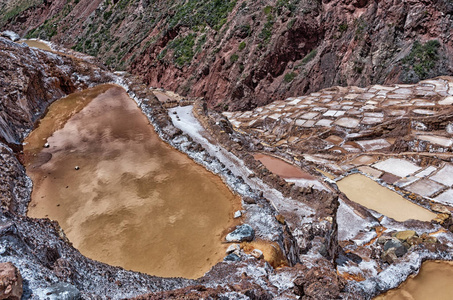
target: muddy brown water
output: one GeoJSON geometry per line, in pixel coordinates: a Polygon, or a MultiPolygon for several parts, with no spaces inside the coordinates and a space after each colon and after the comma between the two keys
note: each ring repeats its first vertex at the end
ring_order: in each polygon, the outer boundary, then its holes
{"type": "Polygon", "coordinates": [[[305,172],[300,168],[288,163],[281,159],[267,155],[259,153],[260,154],[254,154],[254,158],[262,163],[269,171],[282,177],[288,179],[305,179],[314,180],[315,178],[306,172],[305,172]]]}
{"type": "Polygon", "coordinates": [[[424,221],[429,221],[435,218],[437,215],[405,199],[397,193],[386,188],[369,178],[361,174],[352,174],[337,182],[338,187],[349,199],[375,211],[399,221],[405,221],[410,219],[414,219],[424,221]]]}
{"type": "Polygon", "coordinates": [[[49,51],[53,51],[52,50],[49,46],[49,45],[43,42],[36,40],[21,40],[18,42],[22,43],[26,43],[28,46],[36,48],[43,50],[49,51]]]}
{"type": "Polygon", "coordinates": [[[373,299],[376,300],[428,300],[432,299],[439,300],[449,300],[453,299],[453,285],[451,284],[453,281],[453,262],[447,261],[427,261],[423,263],[419,273],[415,276],[409,278],[397,288],[389,291],[373,299]]]}
{"type": "Polygon", "coordinates": [[[225,256],[226,245],[221,243],[228,229],[235,225],[232,215],[235,210],[240,209],[240,198],[232,193],[221,179],[195,163],[190,158],[162,142],[135,103],[122,88],[114,85],[102,85],[64,98],[51,105],[47,114],[26,140],[24,161],[28,175],[32,178],[34,185],[28,216],[39,218],[47,217],[58,221],[71,242],[86,256],[108,264],[163,277],[174,277],[199,278],[225,256]],[[47,141],[50,148],[42,148],[47,141]]]}

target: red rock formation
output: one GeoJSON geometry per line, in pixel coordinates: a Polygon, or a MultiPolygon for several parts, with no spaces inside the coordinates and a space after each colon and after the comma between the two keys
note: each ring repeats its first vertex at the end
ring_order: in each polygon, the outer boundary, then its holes
{"type": "Polygon", "coordinates": [[[2,88],[0,92],[0,140],[10,145],[19,144],[29,128],[31,128],[40,115],[51,102],[73,92],[78,88],[86,87],[87,83],[79,79],[84,77],[91,82],[104,82],[112,79],[96,74],[97,67],[80,60],[74,59],[68,56],[58,56],[49,52],[31,48],[24,45],[20,45],[0,37],[0,84],[2,88]]]}
{"type": "Polygon", "coordinates": [[[219,110],[244,110],[290,96],[298,95],[335,85],[355,85],[364,86],[376,83],[416,82],[423,78],[453,74],[453,44],[451,36],[453,5],[451,1],[439,0],[372,1],[368,0],[280,1],[238,1],[233,9],[225,16],[220,12],[204,15],[203,13],[213,1],[177,1],[170,5],[161,0],[150,5],[148,1],[114,1],[110,4],[99,1],[68,1],[58,0],[33,6],[14,17],[3,27],[52,40],[102,58],[104,62],[118,68],[126,68],[133,73],[143,75],[149,85],[161,87],[189,96],[201,96],[208,99],[208,105],[219,110]],[[433,39],[439,42],[423,47],[424,43],[433,39]]]}

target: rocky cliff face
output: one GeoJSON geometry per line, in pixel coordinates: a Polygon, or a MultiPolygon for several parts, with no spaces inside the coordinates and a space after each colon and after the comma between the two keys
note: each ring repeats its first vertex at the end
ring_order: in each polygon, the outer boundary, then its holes
{"type": "Polygon", "coordinates": [[[129,70],[144,77],[149,85],[163,87],[188,96],[201,96],[206,98],[210,107],[220,110],[243,110],[266,104],[274,100],[302,94],[335,85],[353,85],[364,86],[375,83],[406,83],[440,75],[451,75],[453,71],[453,43],[451,38],[453,3],[447,0],[411,1],[334,0],[224,1],[182,1],[116,0],[26,1],[18,0],[19,5],[1,7],[3,28],[12,29],[30,37],[48,38],[65,45],[101,58],[108,65],[129,70]]]}
{"type": "Polygon", "coordinates": [[[101,75],[100,69],[81,60],[73,59],[68,56],[62,56],[15,43],[0,37],[0,82],[1,86],[0,93],[0,140],[12,146],[19,144],[33,126],[35,121],[41,116],[47,106],[53,101],[73,92],[78,88],[83,88],[90,84],[105,82],[113,79],[105,75],[101,75]]]}

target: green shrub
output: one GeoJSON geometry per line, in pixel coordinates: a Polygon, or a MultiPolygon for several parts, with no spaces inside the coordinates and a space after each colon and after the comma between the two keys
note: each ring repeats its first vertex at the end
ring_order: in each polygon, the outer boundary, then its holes
{"type": "Polygon", "coordinates": [[[216,30],[219,30],[227,21],[228,14],[229,14],[236,4],[236,1],[224,0],[188,0],[183,2],[183,4],[177,5],[175,8],[176,13],[168,22],[170,28],[172,28],[179,24],[192,28],[199,25],[207,25],[216,30]]]}
{"type": "Polygon", "coordinates": [[[290,30],[293,26],[296,20],[297,19],[291,19],[287,24],[287,29],[290,30]]]}
{"type": "Polygon", "coordinates": [[[200,52],[203,46],[206,42],[206,34],[204,34],[198,39],[196,49],[196,51],[194,52],[198,53],[200,52]]]}
{"type": "Polygon", "coordinates": [[[167,53],[167,49],[166,48],[164,49],[157,55],[156,59],[160,61],[164,58],[167,53]]]}
{"type": "Polygon", "coordinates": [[[273,10],[273,7],[271,6],[267,6],[263,8],[263,11],[266,16],[270,16],[268,15],[272,14],[273,10]]]}
{"type": "Polygon", "coordinates": [[[104,20],[106,21],[111,17],[112,13],[112,11],[108,11],[104,13],[103,16],[104,20]]]}
{"type": "Polygon", "coordinates": [[[240,32],[241,36],[248,36],[246,37],[250,36],[251,32],[251,29],[250,25],[246,24],[244,25],[240,25],[238,29],[236,29],[240,32]]]}
{"type": "Polygon", "coordinates": [[[238,49],[240,51],[241,51],[245,49],[246,45],[247,44],[243,41],[239,44],[238,49]]]}
{"type": "Polygon", "coordinates": [[[169,48],[174,49],[174,59],[177,65],[182,66],[189,62],[193,59],[194,53],[193,48],[195,44],[195,39],[196,35],[194,34],[189,34],[187,36],[175,39],[169,44],[169,48]]]}
{"type": "Polygon", "coordinates": [[[314,49],[306,55],[302,60],[302,64],[306,64],[312,60],[317,54],[317,50],[315,49],[314,49]]]}
{"type": "Polygon", "coordinates": [[[349,26],[345,23],[343,23],[338,26],[338,31],[342,32],[342,33],[346,31],[347,31],[348,27],[349,26]]]}
{"type": "Polygon", "coordinates": [[[296,73],[292,72],[288,73],[286,73],[284,77],[284,81],[287,83],[288,83],[292,82],[297,75],[296,73]]]}
{"type": "MultiPolygon", "coordinates": [[[[9,21],[13,19],[15,17],[20,14],[24,11],[41,1],[31,0],[26,0],[28,1],[23,1],[19,2],[14,5],[10,9],[6,11],[2,11],[3,15],[3,16],[0,17],[2,21],[9,21]]],[[[7,3],[8,1],[4,2],[7,3]]]]}
{"type": "Polygon", "coordinates": [[[413,45],[411,51],[402,61],[405,66],[406,71],[411,67],[420,79],[424,79],[428,76],[430,71],[434,68],[437,61],[439,60],[438,51],[441,45],[438,40],[431,40],[422,45],[420,42],[416,41],[413,45]]]}
{"type": "Polygon", "coordinates": [[[292,16],[297,10],[297,5],[299,4],[300,0],[278,0],[276,4],[277,9],[280,15],[284,7],[290,11],[292,16]]]}
{"type": "Polygon", "coordinates": [[[263,39],[263,40],[265,44],[268,43],[272,35],[272,30],[274,23],[273,21],[268,21],[264,26],[262,30],[259,35],[260,38],[263,39]]]}
{"type": "Polygon", "coordinates": [[[230,61],[233,63],[237,62],[239,58],[239,56],[235,53],[230,57],[230,61]]]}

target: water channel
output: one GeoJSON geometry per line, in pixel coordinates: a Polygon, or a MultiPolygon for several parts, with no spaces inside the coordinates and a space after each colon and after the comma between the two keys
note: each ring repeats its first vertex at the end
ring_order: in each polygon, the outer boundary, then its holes
{"type": "Polygon", "coordinates": [[[146,118],[123,88],[113,85],[103,85],[68,96],[52,104],[37,128],[26,138],[24,148],[26,169],[34,184],[28,215],[37,218],[46,217],[57,220],[74,246],[89,258],[128,269],[164,277],[199,278],[225,256],[226,245],[221,243],[228,230],[236,224],[232,217],[234,211],[240,208],[240,198],[232,193],[220,178],[195,163],[185,155],[170,147],[159,138],[146,118]]]}

